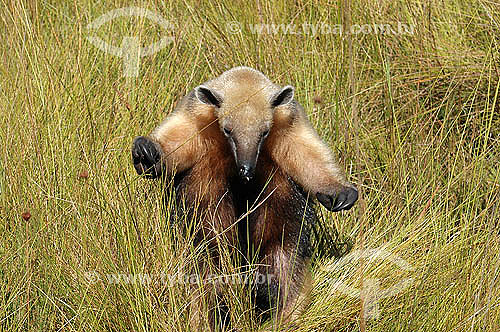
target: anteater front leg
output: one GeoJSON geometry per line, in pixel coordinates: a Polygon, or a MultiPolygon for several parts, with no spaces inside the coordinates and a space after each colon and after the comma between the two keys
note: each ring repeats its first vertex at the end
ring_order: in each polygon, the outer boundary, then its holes
{"type": "Polygon", "coordinates": [[[343,172],[335,161],[330,150],[314,130],[302,111],[297,110],[296,117],[288,123],[283,121],[277,123],[276,128],[269,137],[266,146],[276,164],[312,197],[316,197],[321,204],[331,211],[337,211],[350,209],[358,199],[358,192],[354,185],[347,181],[343,172]]]}
{"type": "Polygon", "coordinates": [[[186,114],[182,112],[176,112],[171,115],[147,137],[141,136],[136,138],[133,143],[132,150],[132,156],[135,169],[139,175],[144,175],[148,178],[158,178],[161,174],[166,173],[170,175],[183,171],[192,167],[204,152],[202,144],[200,142],[198,129],[193,120],[186,114]]]}

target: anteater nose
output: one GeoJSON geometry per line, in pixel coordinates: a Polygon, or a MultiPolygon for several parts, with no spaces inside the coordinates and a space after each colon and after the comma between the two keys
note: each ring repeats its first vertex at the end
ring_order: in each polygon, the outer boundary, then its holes
{"type": "Polygon", "coordinates": [[[241,179],[246,183],[250,181],[253,177],[253,175],[254,175],[251,167],[247,165],[241,165],[238,172],[241,179]]]}

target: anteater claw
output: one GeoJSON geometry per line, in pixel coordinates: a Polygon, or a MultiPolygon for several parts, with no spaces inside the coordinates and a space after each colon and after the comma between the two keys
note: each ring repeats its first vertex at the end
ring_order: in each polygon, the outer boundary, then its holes
{"type": "Polygon", "coordinates": [[[139,136],[134,140],[132,150],[132,156],[134,167],[139,175],[143,175],[148,178],[154,179],[160,176],[162,172],[162,165],[161,154],[160,149],[156,143],[149,139],[143,136],[139,136]]]}
{"type": "Polygon", "coordinates": [[[350,209],[358,199],[358,192],[355,188],[351,187],[343,187],[342,191],[332,195],[330,194],[317,193],[316,196],[319,202],[327,209],[334,212],[350,209]]]}

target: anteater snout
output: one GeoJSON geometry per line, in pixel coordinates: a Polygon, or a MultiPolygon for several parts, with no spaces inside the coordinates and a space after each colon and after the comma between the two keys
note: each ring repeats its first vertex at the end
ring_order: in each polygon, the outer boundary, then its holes
{"type": "Polygon", "coordinates": [[[242,164],[239,168],[238,172],[239,176],[243,181],[244,183],[248,183],[254,177],[255,173],[254,167],[248,164],[242,164]]]}

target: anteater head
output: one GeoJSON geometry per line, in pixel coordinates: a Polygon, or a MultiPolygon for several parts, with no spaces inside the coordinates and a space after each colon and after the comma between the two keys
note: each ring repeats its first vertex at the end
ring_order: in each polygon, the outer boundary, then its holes
{"type": "Polygon", "coordinates": [[[260,151],[266,139],[272,131],[273,119],[277,109],[288,107],[293,99],[294,93],[293,87],[287,86],[281,89],[268,80],[261,72],[245,67],[239,67],[225,73],[218,78],[196,88],[194,92],[196,97],[200,102],[214,107],[217,120],[222,134],[227,141],[233,154],[238,175],[244,183],[248,182],[254,177],[260,151]]]}

